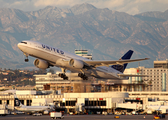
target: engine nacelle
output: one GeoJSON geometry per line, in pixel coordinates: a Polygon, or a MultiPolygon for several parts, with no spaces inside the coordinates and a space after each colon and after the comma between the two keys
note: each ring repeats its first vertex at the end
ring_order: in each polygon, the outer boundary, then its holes
{"type": "Polygon", "coordinates": [[[73,67],[78,69],[82,69],[84,67],[84,63],[83,62],[79,60],[72,59],[69,61],[69,65],[73,67]]]}
{"type": "Polygon", "coordinates": [[[39,59],[35,59],[34,61],[34,65],[38,68],[45,69],[49,67],[48,61],[47,63],[46,61],[39,59]]]}

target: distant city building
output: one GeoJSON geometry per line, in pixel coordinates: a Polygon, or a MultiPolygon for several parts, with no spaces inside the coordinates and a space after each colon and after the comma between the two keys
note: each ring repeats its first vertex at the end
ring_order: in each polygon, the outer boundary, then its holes
{"type": "Polygon", "coordinates": [[[75,54],[79,56],[85,57],[85,58],[93,60],[92,59],[92,55],[88,55],[88,50],[75,50],[75,54]]]}
{"type": "Polygon", "coordinates": [[[90,92],[90,84],[86,82],[90,81],[89,82],[92,80],[90,77],[88,81],[83,81],[83,79],[79,77],[78,78],[78,73],[66,73],[67,77],[68,75],[68,80],[64,80],[64,79],[58,76],[58,74],[46,73],[48,74],[38,75],[33,75],[35,76],[36,88],[36,89],[41,90],[48,90],[52,89],[53,90],[61,90],[62,93],[69,92],[90,92]]]}
{"type": "Polygon", "coordinates": [[[159,60],[155,61],[154,62],[154,68],[168,68],[168,60],[158,61],[159,60]]]}
{"type": "Polygon", "coordinates": [[[145,91],[168,91],[168,89],[165,88],[168,88],[168,78],[167,80],[168,76],[167,78],[168,73],[168,69],[164,68],[151,68],[139,67],[137,68],[132,68],[125,70],[127,71],[126,73],[134,74],[138,74],[147,75],[147,77],[134,77],[136,78],[130,77],[128,82],[131,83],[135,83],[135,84],[139,82],[143,83],[145,86],[144,92],[145,91]],[[130,71],[134,69],[137,69],[137,72],[130,71]],[[131,72],[128,72],[129,71],[131,72]]]}
{"type": "MultiPolygon", "coordinates": [[[[127,86],[129,86],[129,90],[127,87],[128,91],[145,91],[145,87],[146,87],[145,83],[142,81],[144,81],[143,77],[129,77],[127,81],[127,86]]],[[[141,75],[139,68],[128,68],[130,69],[125,69],[124,74],[140,75],[141,75]]],[[[123,81],[125,81],[124,79],[123,81]]]]}
{"type": "MultiPolygon", "coordinates": [[[[41,90],[61,90],[61,93],[74,92],[72,93],[81,92],[99,92],[118,91],[122,91],[120,92],[127,91],[144,91],[145,89],[145,84],[139,81],[135,82],[134,78],[132,78],[132,82],[129,80],[115,80],[99,79],[95,79],[89,78],[89,80],[85,81],[83,80],[79,77],[77,77],[77,73],[66,73],[68,77],[69,80],[64,80],[61,78],[56,74],[46,73],[48,74],[42,75],[35,75],[36,89],[41,90]]],[[[137,68],[132,68],[133,72],[134,70],[137,71],[137,68]]]]}
{"type": "Polygon", "coordinates": [[[137,68],[129,68],[124,71],[124,74],[143,75],[147,75],[147,77],[129,77],[129,79],[127,80],[116,81],[114,80],[110,82],[114,82],[114,85],[117,85],[117,83],[119,87],[119,84],[121,89],[126,89],[126,90],[131,92],[136,91],[158,91],[156,92],[164,91],[168,91],[168,69],[165,67],[167,63],[166,62],[168,61],[158,61],[160,62],[156,62],[159,67],[159,65],[158,63],[162,64],[162,67],[154,68],[146,68],[141,66],[137,68]]]}
{"type": "Polygon", "coordinates": [[[0,84],[0,90],[8,90],[12,89],[19,90],[34,90],[35,88],[35,86],[28,85],[26,86],[14,86],[16,85],[7,86],[3,85],[2,87],[0,84]]]}

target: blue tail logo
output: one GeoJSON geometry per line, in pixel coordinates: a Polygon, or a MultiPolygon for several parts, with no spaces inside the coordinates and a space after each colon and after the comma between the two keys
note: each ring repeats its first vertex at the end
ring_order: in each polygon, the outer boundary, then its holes
{"type": "MultiPolygon", "coordinates": [[[[112,65],[111,67],[123,73],[125,69],[126,68],[128,63],[127,63],[123,65],[112,65]]],[[[126,54],[119,59],[120,60],[126,60],[130,59],[133,53],[132,49],[131,51],[130,49],[126,54]]]]}
{"type": "Polygon", "coordinates": [[[20,106],[21,105],[19,99],[17,98],[15,98],[14,106],[20,106]]]}

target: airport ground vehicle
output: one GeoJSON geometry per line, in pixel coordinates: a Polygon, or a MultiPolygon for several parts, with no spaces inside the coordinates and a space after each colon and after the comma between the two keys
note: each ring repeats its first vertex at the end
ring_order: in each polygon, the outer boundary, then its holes
{"type": "Polygon", "coordinates": [[[37,116],[42,116],[42,113],[35,113],[32,115],[37,116]]]}
{"type": "Polygon", "coordinates": [[[165,118],[165,114],[161,114],[157,115],[154,115],[154,119],[161,119],[165,118]]]}
{"type": "Polygon", "coordinates": [[[57,119],[58,118],[63,119],[64,117],[62,114],[62,112],[52,112],[51,111],[50,116],[52,119],[57,119]]]}

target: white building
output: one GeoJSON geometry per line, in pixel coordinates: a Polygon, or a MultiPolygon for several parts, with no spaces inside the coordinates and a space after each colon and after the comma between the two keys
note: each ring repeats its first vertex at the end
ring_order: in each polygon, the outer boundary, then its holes
{"type": "MultiPolygon", "coordinates": [[[[59,103],[60,108],[58,109],[63,109],[68,111],[75,110],[75,105],[77,104],[81,104],[85,105],[85,109],[88,110],[99,110],[97,111],[104,110],[110,112],[116,107],[116,103],[121,103],[125,100],[124,99],[129,97],[129,94],[125,92],[98,92],[96,93],[65,93],[61,95],[50,94],[48,95],[17,95],[18,98],[22,103],[23,104],[28,106],[33,105],[45,105],[52,102],[50,101],[52,101],[56,103],[59,103]]],[[[13,108],[14,104],[14,95],[0,95],[0,104],[8,103],[6,104],[9,106],[11,107],[9,108],[13,108]]]]}
{"type": "MultiPolygon", "coordinates": [[[[132,83],[134,84],[141,83],[145,84],[145,88],[144,91],[168,91],[168,76],[167,78],[168,73],[168,69],[166,68],[151,68],[140,67],[136,68],[132,68],[126,69],[124,73],[127,74],[136,74],[147,75],[147,77],[130,77],[128,81],[128,83],[132,83]]],[[[142,91],[141,88],[139,88],[140,90],[138,91],[142,91]]]]}
{"type": "Polygon", "coordinates": [[[49,85],[60,84],[66,84],[75,83],[79,83],[83,82],[83,79],[77,76],[79,75],[76,73],[66,73],[67,77],[68,75],[68,80],[64,80],[64,79],[58,76],[58,74],[46,73],[48,74],[38,75],[33,75],[35,76],[36,88],[40,90],[42,90],[44,86],[44,85],[49,84],[49,85]]]}

